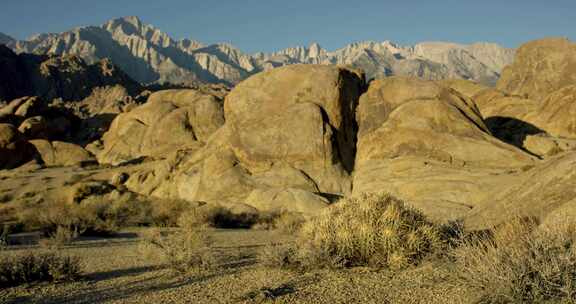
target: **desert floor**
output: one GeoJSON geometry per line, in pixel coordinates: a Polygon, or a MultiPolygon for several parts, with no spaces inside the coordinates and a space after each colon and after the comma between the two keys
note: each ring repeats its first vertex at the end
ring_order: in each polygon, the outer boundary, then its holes
{"type": "MultiPolygon", "coordinates": [[[[258,251],[272,242],[290,242],[290,237],[275,231],[255,230],[211,230],[207,231],[213,242],[213,249],[219,260],[216,270],[186,275],[176,275],[163,266],[143,256],[139,240],[141,233],[148,228],[126,229],[113,238],[83,238],[60,250],[65,254],[77,256],[82,259],[84,268],[83,279],[76,282],[52,284],[45,283],[0,290],[0,303],[471,303],[470,296],[446,280],[449,269],[443,262],[428,262],[416,268],[397,273],[361,268],[342,270],[317,270],[304,273],[296,271],[266,268],[259,264],[256,258],[258,251]]],[[[25,250],[45,250],[36,245],[16,245],[0,254],[18,254],[25,250]]]]}

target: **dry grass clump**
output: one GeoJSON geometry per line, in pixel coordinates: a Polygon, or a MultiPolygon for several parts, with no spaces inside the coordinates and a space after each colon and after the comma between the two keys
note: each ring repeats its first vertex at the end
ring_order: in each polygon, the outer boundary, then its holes
{"type": "Polygon", "coordinates": [[[215,258],[211,251],[209,241],[201,230],[182,230],[174,233],[162,234],[159,230],[154,230],[144,234],[140,249],[145,258],[152,259],[159,261],[169,269],[177,273],[182,274],[205,271],[214,268],[215,264],[215,258]]]}
{"type": "Polygon", "coordinates": [[[368,266],[398,269],[417,264],[426,256],[444,245],[444,236],[441,227],[429,221],[419,212],[405,205],[402,201],[387,194],[364,194],[357,197],[345,198],[327,210],[319,216],[305,223],[300,231],[294,250],[290,251],[279,247],[270,250],[280,256],[271,258],[272,254],[267,252],[268,260],[294,261],[304,267],[339,267],[368,266]],[[283,256],[292,252],[295,256],[287,258],[283,256]]]}
{"type": "Polygon", "coordinates": [[[157,260],[174,272],[181,274],[206,271],[214,268],[216,264],[215,257],[210,247],[211,243],[205,232],[205,228],[209,227],[213,222],[214,218],[218,216],[220,209],[215,209],[210,206],[198,206],[200,207],[189,208],[183,213],[182,213],[177,221],[179,229],[164,233],[157,229],[149,231],[144,234],[140,249],[145,258],[157,260]]]}
{"type": "Polygon", "coordinates": [[[484,303],[532,303],[557,302],[573,303],[576,299],[576,223],[559,223],[554,227],[537,227],[535,221],[528,221],[521,219],[516,219],[496,229],[492,238],[475,238],[467,240],[455,251],[458,273],[458,283],[480,294],[484,303]]]}
{"type": "Polygon", "coordinates": [[[56,282],[73,280],[79,278],[81,273],[81,264],[79,259],[75,257],[66,256],[55,253],[27,253],[22,255],[4,255],[0,256],[0,287],[4,288],[16,286],[35,282],[46,281],[56,282]]]}
{"type": "Polygon", "coordinates": [[[298,232],[306,221],[305,217],[301,214],[296,212],[290,212],[282,211],[284,212],[264,213],[260,213],[256,222],[252,228],[257,229],[264,229],[268,230],[275,229],[288,234],[294,234],[298,232]]]}
{"type": "Polygon", "coordinates": [[[296,247],[289,244],[283,244],[271,243],[263,248],[259,253],[257,258],[260,264],[266,267],[274,268],[278,267],[283,268],[289,268],[297,266],[299,262],[297,258],[298,253],[296,247]]]}

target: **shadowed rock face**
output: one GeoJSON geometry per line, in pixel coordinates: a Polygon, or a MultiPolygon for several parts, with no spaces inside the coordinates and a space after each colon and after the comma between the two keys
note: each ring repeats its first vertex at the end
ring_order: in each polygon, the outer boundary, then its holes
{"type": "Polygon", "coordinates": [[[76,101],[81,100],[89,96],[95,88],[121,84],[134,96],[141,90],[140,86],[119,70],[109,60],[104,59],[92,65],[87,64],[78,56],[63,56],[65,57],[26,54],[17,55],[4,46],[0,44],[0,65],[2,72],[0,76],[0,100],[11,100],[18,97],[27,96],[40,96],[48,100],[59,98],[68,101],[76,101]]]}
{"type": "Polygon", "coordinates": [[[3,45],[0,45],[0,71],[2,71],[0,74],[0,100],[8,101],[18,97],[32,95],[33,88],[30,83],[29,78],[26,72],[26,66],[21,57],[17,55],[8,48],[3,45]]]}
{"type": "Polygon", "coordinates": [[[9,124],[0,124],[0,169],[12,169],[24,164],[25,163],[32,160],[36,152],[33,146],[27,142],[23,135],[13,126],[9,124]]]}

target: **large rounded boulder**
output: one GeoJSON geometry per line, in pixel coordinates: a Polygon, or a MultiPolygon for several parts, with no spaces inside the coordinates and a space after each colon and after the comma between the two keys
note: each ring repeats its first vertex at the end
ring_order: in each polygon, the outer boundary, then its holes
{"type": "Polygon", "coordinates": [[[77,145],[70,143],[55,141],[51,142],[47,140],[38,139],[29,141],[36,149],[43,163],[48,166],[69,166],[92,162],[95,161],[94,157],[87,151],[83,148],[77,145]]]}
{"type": "Polygon", "coordinates": [[[566,153],[557,156],[540,165],[520,174],[514,183],[508,183],[502,191],[493,191],[491,196],[465,216],[465,223],[468,229],[484,229],[505,222],[514,217],[534,217],[544,221],[550,221],[554,224],[561,223],[567,216],[571,222],[576,220],[575,206],[576,200],[576,153],[566,153]]]}
{"type": "Polygon", "coordinates": [[[160,158],[177,149],[191,149],[196,150],[202,147],[210,136],[225,122],[222,111],[222,102],[214,96],[202,93],[195,90],[167,90],[152,94],[144,105],[138,107],[127,113],[118,115],[113,122],[108,132],[103,137],[104,148],[98,155],[99,161],[103,163],[117,164],[137,158],[147,156],[160,158]]]}
{"type": "Polygon", "coordinates": [[[410,201],[430,215],[443,219],[454,219],[466,213],[486,196],[499,179],[494,173],[522,167],[534,163],[534,158],[520,150],[493,137],[486,126],[478,109],[472,100],[451,89],[432,82],[403,78],[393,77],[372,82],[367,93],[361,97],[357,113],[359,127],[354,184],[354,193],[387,191],[410,201]]]}
{"type": "Polygon", "coordinates": [[[271,170],[277,164],[287,164],[302,171],[318,184],[321,191],[342,193],[349,191],[350,186],[345,177],[352,171],[354,166],[356,134],[357,128],[354,115],[358,100],[365,86],[364,75],[341,67],[317,65],[293,65],[258,74],[239,84],[226,98],[225,107],[226,126],[232,131],[229,144],[235,155],[246,169],[254,173],[261,173],[271,170]]]}

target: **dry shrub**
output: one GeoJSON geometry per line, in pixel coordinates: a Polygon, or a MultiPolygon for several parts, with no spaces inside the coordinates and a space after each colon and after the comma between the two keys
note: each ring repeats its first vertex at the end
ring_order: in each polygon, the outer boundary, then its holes
{"type": "Polygon", "coordinates": [[[495,229],[492,237],[479,237],[466,240],[455,251],[458,273],[457,282],[467,288],[480,293],[483,303],[528,303],[561,302],[571,303],[576,301],[576,223],[559,223],[553,227],[537,227],[535,221],[516,218],[503,226],[495,229]]]}
{"type": "Polygon", "coordinates": [[[365,194],[343,199],[317,217],[312,219],[304,224],[292,251],[283,250],[283,252],[292,252],[296,255],[288,259],[294,261],[303,267],[339,267],[368,266],[398,269],[417,264],[430,253],[444,246],[444,235],[441,227],[429,221],[419,212],[405,205],[402,201],[387,194],[365,194]]]}
{"type": "Polygon", "coordinates": [[[21,255],[4,255],[0,256],[0,287],[11,287],[34,282],[47,281],[56,282],[73,280],[80,277],[81,269],[81,264],[79,258],[67,256],[48,252],[50,253],[28,253],[21,255]]]}
{"type": "Polygon", "coordinates": [[[174,272],[181,274],[204,271],[211,269],[215,266],[215,260],[210,248],[210,243],[202,230],[183,229],[174,233],[163,234],[159,230],[155,229],[144,234],[140,249],[145,258],[151,259],[160,262],[174,272]]]}
{"type": "Polygon", "coordinates": [[[73,242],[77,238],[79,237],[79,232],[69,227],[59,226],[54,233],[50,234],[49,238],[40,240],[39,244],[43,247],[53,249],[58,249],[73,242]]]}
{"type": "Polygon", "coordinates": [[[36,229],[40,230],[47,236],[53,236],[60,228],[75,231],[79,234],[106,235],[112,234],[116,232],[119,225],[118,218],[111,214],[113,204],[104,200],[92,200],[77,204],[71,204],[61,201],[50,201],[39,204],[29,204],[22,206],[18,212],[17,216],[20,222],[26,225],[30,229],[36,229]]]}
{"type": "Polygon", "coordinates": [[[166,200],[162,201],[150,202],[148,204],[150,208],[151,223],[155,226],[164,227],[176,227],[178,224],[178,220],[183,213],[191,207],[189,202],[181,200],[166,200]]]}
{"type": "Polygon", "coordinates": [[[159,261],[173,271],[180,274],[205,271],[209,270],[215,267],[216,263],[213,253],[210,247],[211,243],[210,239],[207,237],[205,229],[209,221],[214,215],[215,210],[211,208],[202,209],[198,207],[196,208],[188,208],[178,219],[178,229],[176,230],[164,233],[157,229],[151,230],[144,233],[142,241],[140,245],[140,250],[146,258],[159,261]]]}

